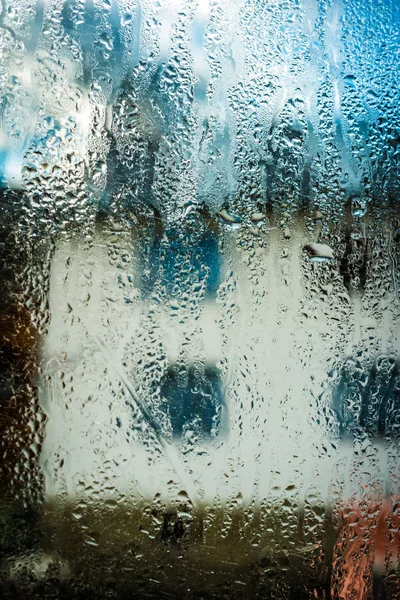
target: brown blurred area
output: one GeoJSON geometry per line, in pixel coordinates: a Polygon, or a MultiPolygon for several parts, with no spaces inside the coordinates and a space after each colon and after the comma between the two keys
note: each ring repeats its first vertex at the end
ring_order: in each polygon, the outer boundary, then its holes
{"type": "Polygon", "coordinates": [[[40,450],[44,419],[38,403],[36,383],[39,337],[31,318],[31,313],[23,296],[24,271],[29,263],[28,249],[23,233],[17,230],[23,208],[23,196],[19,191],[1,190],[0,199],[0,279],[1,283],[0,306],[0,449],[0,517],[1,537],[0,552],[3,557],[23,547],[37,543],[35,531],[42,491],[42,480],[37,460],[40,450]]]}
{"type": "Polygon", "coordinates": [[[372,493],[370,496],[346,505],[341,512],[337,539],[334,550],[334,554],[331,589],[332,597],[342,600],[350,598],[378,600],[400,598],[400,588],[399,564],[400,556],[400,497],[376,498],[372,493]]]}

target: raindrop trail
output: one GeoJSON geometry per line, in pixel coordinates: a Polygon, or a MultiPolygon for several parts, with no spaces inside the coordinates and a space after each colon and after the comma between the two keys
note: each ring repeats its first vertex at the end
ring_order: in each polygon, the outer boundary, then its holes
{"type": "Polygon", "coordinates": [[[163,434],[159,425],[155,420],[146,404],[138,395],[134,389],[122,367],[116,363],[111,353],[101,339],[91,330],[89,326],[79,313],[71,307],[84,326],[88,333],[100,350],[107,362],[113,369],[141,411],[148,424],[153,430],[157,440],[164,451],[166,456],[182,483],[188,495],[191,502],[195,508],[200,506],[200,499],[194,484],[182,464],[180,458],[172,445],[168,443],[163,434]]]}

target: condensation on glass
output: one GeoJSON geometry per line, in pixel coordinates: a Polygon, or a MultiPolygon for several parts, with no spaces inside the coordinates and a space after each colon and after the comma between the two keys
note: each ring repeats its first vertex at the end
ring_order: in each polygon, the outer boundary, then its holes
{"type": "Polygon", "coordinates": [[[400,470],[400,350],[399,346],[400,192],[400,3],[393,0],[2,0],[0,18],[1,332],[2,336],[1,407],[0,581],[3,598],[194,598],[392,600],[400,597],[400,470]]]}

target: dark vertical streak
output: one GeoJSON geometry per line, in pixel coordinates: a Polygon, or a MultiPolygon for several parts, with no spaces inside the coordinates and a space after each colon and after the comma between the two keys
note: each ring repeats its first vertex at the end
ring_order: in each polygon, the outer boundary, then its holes
{"type": "Polygon", "coordinates": [[[385,425],[387,413],[387,406],[390,399],[394,393],[395,383],[396,385],[396,379],[398,375],[398,368],[396,364],[395,364],[392,370],[392,372],[386,389],[386,393],[384,394],[380,404],[379,410],[378,425],[378,435],[384,436],[385,432],[385,425]]]}
{"type": "Polygon", "coordinates": [[[370,374],[368,378],[368,382],[364,389],[361,393],[361,399],[360,421],[360,426],[368,429],[367,422],[368,424],[368,416],[370,405],[371,396],[371,392],[376,383],[378,371],[376,360],[371,369],[370,374]]]}

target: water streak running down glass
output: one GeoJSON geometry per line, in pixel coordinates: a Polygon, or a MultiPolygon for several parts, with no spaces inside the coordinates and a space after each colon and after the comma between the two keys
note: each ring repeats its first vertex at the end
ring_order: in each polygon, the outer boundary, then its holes
{"type": "Polygon", "coordinates": [[[397,600],[400,596],[400,92],[400,2],[391,0],[2,0],[0,7],[0,248],[2,365],[0,375],[0,587],[2,599],[123,599],[131,598],[325,600],[397,600]]]}

